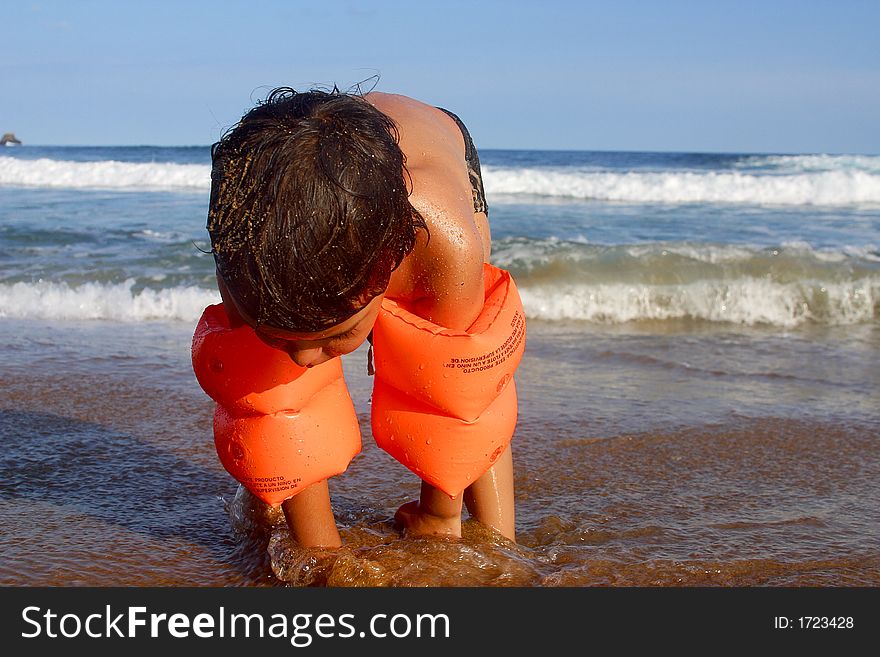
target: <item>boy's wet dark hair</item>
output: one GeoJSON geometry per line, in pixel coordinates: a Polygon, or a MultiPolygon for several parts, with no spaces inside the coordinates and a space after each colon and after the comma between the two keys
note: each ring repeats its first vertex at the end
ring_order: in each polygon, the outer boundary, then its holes
{"type": "Polygon", "coordinates": [[[207,226],[219,275],[240,309],[257,324],[293,331],[315,332],[342,322],[387,288],[391,274],[414,247],[418,229],[428,230],[423,217],[409,204],[404,155],[399,147],[395,123],[359,96],[334,91],[297,92],[289,88],[277,88],[212,147],[212,184],[207,226]]]}

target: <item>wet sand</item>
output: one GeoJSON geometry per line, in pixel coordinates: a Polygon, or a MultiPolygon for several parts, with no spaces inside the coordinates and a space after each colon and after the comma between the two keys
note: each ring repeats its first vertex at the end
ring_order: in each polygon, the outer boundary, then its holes
{"type": "Polygon", "coordinates": [[[870,356],[877,356],[877,337],[872,326],[829,337],[767,333],[631,330],[568,331],[531,325],[527,353],[519,374],[520,420],[514,442],[518,544],[513,544],[469,520],[461,540],[404,539],[392,524],[394,510],[419,491],[415,477],[372,444],[368,418],[369,381],[361,352],[346,360],[346,373],[364,433],[364,450],[330,487],[346,547],[331,554],[297,549],[289,543],[279,517],[242,495],[216,459],[210,433],[212,405],[196,384],[188,363],[189,328],[181,325],[98,326],[86,323],[61,327],[10,321],[2,323],[0,432],[5,448],[0,465],[0,586],[303,586],[880,586],[880,408],[870,356]]]}

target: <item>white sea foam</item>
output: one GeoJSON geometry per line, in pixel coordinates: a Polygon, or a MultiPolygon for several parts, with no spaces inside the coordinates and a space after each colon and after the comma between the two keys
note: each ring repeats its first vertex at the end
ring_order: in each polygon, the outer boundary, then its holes
{"type": "MultiPolygon", "coordinates": [[[[624,172],[543,168],[500,167],[483,165],[483,177],[487,193],[491,195],[535,195],[550,198],[569,198],[642,203],[721,203],[799,205],[843,205],[880,203],[880,158],[869,156],[763,156],[743,159],[741,167],[773,167],[772,173],[757,173],[738,170],[717,172],[710,171],[624,172]]],[[[109,160],[85,162],[41,158],[32,160],[0,156],[0,185],[32,187],[129,190],[205,191],[210,188],[210,166],[201,164],[180,164],[168,162],[134,163],[109,160]]]]}
{"type": "Polygon", "coordinates": [[[43,281],[31,283],[0,284],[0,317],[63,320],[107,320],[124,321],[167,320],[196,321],[205,307],[220,300],[218,292],[193,286],[154,290],[150,289],[134,290],[135,280],[115,284],[87,283],[74,287],[65,283],[43,281]]]}
{"type": "Polygon", "coordinates": [[[791,241],[773,248],[743,245],[706,244],[682,242],[606,246],[575,243],[552,238],[539,240],[508,238],[494,244],[492,264],[511,270],[517,279],[528,317],[547,320],[582,320],[605,323],[688,318],[701,321],[791,327],[806,323],[845,324],[876,321],[880,315],[880,258],[872,245],[817,249],[803,241],[791,241]]]}
{"type": "Polygon", "coordinates": [[[178,242],[185,239],[186,235],[183,233],[175,231],[156,231],[149,229],[146,229],[134,232],[131,236],[153,242],[168,243],[178,242]]]}
{"type": "MultiPolygon", "coordinates": [[[[787,241],[777,247],[746,245],[685,242],[663,242],[608,246],[588,243],[584,240],[565,240],[555,237],[541,239],[509,238],[494,241],[492,262],[497,266],[523,272],[549,267],[548,275],[565,282],[583,276],[585,265],[591,272],[604,271],[613,275],[613,270],[648,268],[654,273],[660,260],[670,256],[678,256],[689,261],[721,266],[717,275],[739,271],[757,264],[766,268],[769,255],[786,261],[794,276],[818,270],[816,266],[822,263],[844,263],[840,276],[849,277],[853,268],[880,262],[880,247],[875,244],[848,245],[837,247],[816,248],[804,241],[787,241]],[[623,261],[624,255],[639,261],[634,264],[623,261]]],[[[688,275],[684,271],[677,271],[677,276],[688,275]]]]}
{"type": "Polygon", "coordinates": [[[754,258],[759,251],[747,246],[683,243],[660,245],[649,243],[647,244],[637,244],[621,247],[627,254],[635,258],[642,258],[655,255],[666,256],[671,254],[681,256],[690,260],[712,264],[735,263],[744,262],[754,258]]]}
{"type": "MultiPolygon", "coordinates": [[[[519,288],[529,319],[557,320],[583,320],[601,323],[621,323],[633,321],[687,318],[711,322],[729,322],[747,325],[766,324],[783,327],[793,327],[809,322],[837,325],[874,321],[880,305],[880,276],[840,283],[814,282],[781,283],[754,278],[720,281],[701,281],[680,285],[628,284],[624,283],[541,285],[522,282],[519,288]]],[[[195,322],[206,305],[220,302],[219,295],[214,291],[194,286],[134,291],[134,280],[116,284],[87,283],[77,286],[54,282],[0,284],[0,317],[54,320],[106,320],[128,322],[151,320],[169,320],[195,322]]]]}
{"type": "Polygon", "coordinates": [[[774,167],[781,171],[799,172],[810,171],[829,171],[851,169],[861,170],[873,173],[880,173],[880,156],[866,155],[845,155],[814,154],[810,155],[779,155],[753,156],[744,158],[737,163],[737,167],[774,167]]]}
{"type": "Polygon", "coordinates": [[[844,205],[880,203],[880,174],[856,169],[840,169],[829,171],[763,175],[738,171],[714,172],[670,171],[666,172],[614,172],[578,171],[549,168],[520,168],[484,166],[483,181],[488,195],[530,195],[638,203],[723,203],[769,205],[844,205]]]}
{"type": "Polygon", "coordinates": [[[146,163],[123,162],[108,160],[104,161],[82,162],[42,158],[31,160],[0,156],[0,185],[32,187],[94,189],[192,191],[204,191],[210,189],[210,166],[200,164],[146,163]]]}
{"type": "Polygon", "coordinates": [[[547,286],[542,285],[522,286],[520,290],[528,318],[548,320],[583,320],[601,323],[620,323],[643,320],[692,319],[711,322],[727,322],[745,325],[770,325],[789,328],[809,322],[837,325],[874,321],[880,306],[880,276],[860,281],[839,283],[803,282],[785,284],[756,278],[720,281],[701,281],[683,285],[612,284],[547,286]]]}
{"type": "Polygon", "coordinates": [[[769,248],[741,245],[725,245],[686,243],[677,243],[664,245],[652,244],[640,244],[623,247],[627,253],[636,258],[658,254],[665,255],[674,254],[696,261],[714,264],[735,263],[744,263],[768,255],[778,256],[782,255],[790,261],[799,259],[802,266],[811,266],[811,261],[816,261],[833,263],[850,262],[857,260],[880,262],[877,245],[872,244],[855,246],[816,248],[803,240],[783,242],[778,248],[769,248]]]}

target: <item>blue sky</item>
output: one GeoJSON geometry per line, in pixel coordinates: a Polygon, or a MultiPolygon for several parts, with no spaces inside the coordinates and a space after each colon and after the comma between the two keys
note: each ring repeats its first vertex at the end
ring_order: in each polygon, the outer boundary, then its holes
{"type": "Polygon", "coordinates": [[[765,0],[643,1],[394,0],[104,1],[3,1],[4,28],[0,44],[0,132],[11,131],[30,144],[210,144],[273,86],[352,85],[378,73],[378,90],[406,94],[456,111],[470,127],[479,148],[504,148],[761,152],[880,153],[880,1],[765,0]]]}

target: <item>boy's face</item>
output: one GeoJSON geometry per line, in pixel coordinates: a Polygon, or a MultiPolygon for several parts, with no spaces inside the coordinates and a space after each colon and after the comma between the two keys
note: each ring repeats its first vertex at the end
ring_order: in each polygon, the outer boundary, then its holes
{"type": "Polygon", "coordinates": [[[301,366],[310,367],[321,364],[335,357],[355,351],[366,340],[376,321],[384,295],[380,294],[374,298],[356,314],[339,324],[317,332],[307,333],[292,332],[267,326],[256,327],[255,331],[259,338],[269,346],[286,352],[294,362],[301,366]]]}

